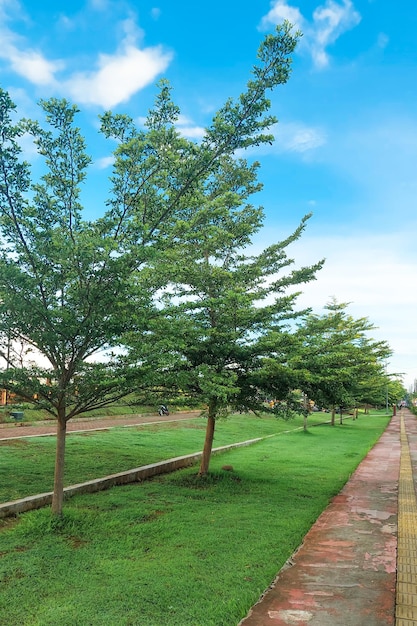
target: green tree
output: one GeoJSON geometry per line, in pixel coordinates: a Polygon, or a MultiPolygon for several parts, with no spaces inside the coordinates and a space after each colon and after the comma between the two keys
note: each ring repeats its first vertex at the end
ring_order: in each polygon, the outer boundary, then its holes
{"type": "Polygon", "coordinates": [[[365,387],[375,389],[385,382],[384,360],[392,353],[386,341],[374,341],[368,334],[374,327],[367,318],[354,318],[347,313],[347,304],[333,301],[325,306],[327,313],[322,315],[310,314],[306,316],[296,333],[297,343],[290,365],[297,374],[297,385],[311,399],[321,406],[332,407],[332,425],[334,425],[335,407],[354,406],[363,399],[365,387]]]}
{"type": "Polygon", "coordinates": [[[405,397],[406,391],[402,383],[395,374],[391,374],[384,372],[380,369],[374,376],[363,381],[358,385],[357,398],[359,403],[364,404],[367,411],[368,405],[379,406],[386,406],[387,409],[398,402],[405,397]]]}
{"type": "MultiPolygon", "coordinates": [[[[231,160],[222,167],[222,175],[213,179],[203,200],[205,209],[196,214],[196,219],[182,225],[184,241],[191,242],[185,249],[172,252],[168,265],[175,280],[161,296],[161,308],[159,316],[154,319],[154,333],[150,325],[150,342],[164,363],[158,368],[165,383],[197,398],[206,405],[207,428],[199,474],[204,476],[208,471],[217,419],[234,410],[265,412],[265,395],[271,387],[264,368],[264,360],[276,354],[277,343],[270,340],[270,333],[280,337],[282,352],[287,340],[287,323],[299,314],[293,309],[299,292],[286,293],[289,287],[310,281],[321,267],[321,263],[284,273],[293,262],[286,254],[286,247],[302,235],[308,215],[304,218],[294,233],[285,240],[270,246],[257,255],[245,254],[243,249],[250,243],[251,237],[260,227],[261,210],[242,204],[249,193],[253,192],[254,170],[243,163],[235,163],[231,160]]],[[[287,397],[290,390],[286,381],[281,381],[281,396],[287,397]]],[[[278,405],[275,412],[281,415],[278,405]]],[[[132,336],[133,345],[138,341],[132,336]]]]}
{"type": "Polygon", "coordinates": [[[387,389],[388,393],[388,402],[392,405],[397,404],[408,394],[403,384],[398,375],[392,375],[388,374],[388,385],[387,389]]]}
{"type": "Polygon", "coordinates": [[[258,53],[258,63],[244,93],[235,100],[229,99],[215,116],[200,145],[187,141],[174,128],[180,111],[170,99],[170,89],[166,81],[161,83],[154,108],[149,112],[144,130],[137,128],[130,117],[108,113],[102,116],[101,131],[105,137],[117,140],[114,169],[107,208],[95,221],[82,219],[81,191],[90,161],[83,138],[75,123],[77,108],[66,101],[53,99],[40,102],[46,118],[46,126],[26,119],[14,124],[15,106],[6,91],[0,90],[0,330],[14,346],[20,341],[34,351],[36,365],[22,367],[3,350],[7,363],[0,382],[5,388],[46,407],[57,419],[57,447],[52,512],[57,515],[62,513],[66,424],[75,415],[112,401],[142,384],[146,386],[150,369],[141,357],[135,362],[117,351],[123,334],[133,329],[146,340],[148,319],[155,314],[154,294],[166,278],[158,268],[165,251],[176,247],[178,226],[198,209],[198,191],[222,170],[225,158],[242,149],[272,141],[267,129],[277,120],[267,113],[271,105],[266,92],[288,80],[292,53],[298,38],[287,22],[263,40],[258,53]],[[37,182],[32,182],[29,164],[23,160],[19,140],[24,133],[32,135],[40,155],[44,158],[45,172],[37,182]],[[104,353],[108,356],[97,363],[97,357],[104,353]],[[44,359],[42,367],[37,355],[44,359]]]}

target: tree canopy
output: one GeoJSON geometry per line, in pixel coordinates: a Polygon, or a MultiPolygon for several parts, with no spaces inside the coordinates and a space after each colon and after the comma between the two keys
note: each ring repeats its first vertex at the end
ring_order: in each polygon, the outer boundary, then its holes
{"type": "MultiPolygon", "coordinates": [[[[198,215],[198,226],[192,220],[183,228],[187,230],[186,240],[193,243],[185,248],[178,248],[170,254],[168,264],[172,278],[170,286],[161,296],[159,313],[150,325],[148,341],[160,362],[155,369],[160,374],[161,384],[199,398],[207,407],[207,430],[200,474],[207,474],[216,419],[234,410],[265,412],[265,396],[270,387],[268,379],[264,376],[264,359],[275,357],[277,346],[270,338],[271,332],[282,339],[289,334],[288,322],[306,312],[294,309],[299,292],[287,293],[289,288],[313,280],[322,263],[290,271],[293,260],[287,256],[286,247],[301,236],[309,216],[305,216],[296,231],[283,241],[270,246],[257,255],[245,254],[243,248],[250,243],[250,236],[259,229],[259,211],[249,206],[242,207],[242,201],[248,190],[237,191],[228,171],[227,185],[224,180],[213,186],[213,194],[205,198],[205,211],[198,215]],[[217,190],[224,185],[227,189],[228,203],[222,202],[217,206],[217,190]]],[[[130,337],[131,347],[142,355],[144,339],[131,332],[130,337]]],[[[248,171],[245,164],[233,165],[241,185],[241,174],[248,171]]],[[[288,394],[291,388],[283,381],[283,394],[288,394]]]]}
{"type": "Polygon", "coordinates": [[[320,406],[334,407],[353,406],[365,400],[365,389],[373,388],[386,382],[384,362],[392,352],[387,342],[374,340],[368,333],[375,327],[366,317],[356,319],[346,312],[349,305],[332,300],[325,307],[326,313],[319,315],[310,313],[303,320],[296,333],[297,347],[290,366],[297,372],[299,388],[320,406]]]}
{"type": "Polygon", "coordinates": [[[81,131],[76,125],[77,107],[64,100],[51,99],[40,103],[45,119],[44,124],[25,119],[15,122],[16,108],[7,92],[0,90],[0,326],[8,346],[21,342],[44,358],[29,366],[12,358],[13,351],[3,350],[7,368],[1,373],[1,385],[22,397],[40,403],[57,417],[57,453],[52,511],[60,515],[62,508],[66,422],[73,416],[109,402],[142,384],[149,384],[149,370],[142,358],[134,361],[118,349],[123,336],[132,329],[146,338],[148,325],[155,315],[155,295],[167,282],[164,253],[186,242],[183,227],[199,213],[202,195],[234,165],[231,158],[237,151],[272,141],[268,128],[277,120],[267,113],[271,104],[266,93],[289,80],[292,56],[299,34],[293,34],[289,23],[284,23],[275,34],[265,37],[258,51],[258,62],[244,92],[236,99],[230,98],[217,113],[200,144],[186,140],[175,128],[180,109],[172,102],[169,84],[162,80],[153,109],[148,114],[144,128],[138,128],[131,117],[107,112],[101,118],[101,132],[106,138],[116,140],[115,160],[107,205],[95,220],[82,219],[81,191],[91,161],[81,131]],[[44,173],[37,182],[32,180],[30,165],[22,159],[20,140],[25,133],[32,136],[39,154],[44,160],[44,173]],[[112,357],[99,362],[97,358],[104,350],[112,357]]]}

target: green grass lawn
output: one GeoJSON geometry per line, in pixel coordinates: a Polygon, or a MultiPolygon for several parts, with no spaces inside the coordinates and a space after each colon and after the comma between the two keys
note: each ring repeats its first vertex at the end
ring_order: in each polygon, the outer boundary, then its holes
{"type": "MultiPolygon", "coordinates": [[[[205,434],[206,420],[202,418],[196,419],[128,428],[113,428],[106,431],[92,431],[81,434],[71,434],[67,435],[66,456],[65,484],[70,485],[167,459],[202,450],[205,434]]],[[[55,436],[0,441],[0,503],[52,490],[55,458],[55,436]]],[[[220,420],[216,427],[214,446],[216,447],[301,427],[302,419],[298,417],[287,422],[270,416],[258,418],[252,415],[235,415],[226,420],[220,420]]],[[[312,414],[311,423],[323,422],[329,417],[325,414],[312,414]]],[[[19,429],[19,434],[24,431],[19,429]]]]}
{"type": "MultiPolygon", "coordinates": [[[[307,431],[294,431],[213,457],[210,475],[204,480],[197,479],[195,467],[138,484],[125,486],[90,495],[77,496],[67,501],[62,522],[54,524],[48,508],[27,513],[18,519],[3,522],[0,534],[0,623],[12,626],[236,626],[270,583],[329,501],[340,489],[385,428],[389,418],[385,416],[362,416],[356,421],[347,420],[343,426],[321,426],[307,431]],[[232,473],[221,470],[223,464],[233,465],[232,473]]],[[[221,445],[223,427],[229,423],[243,435],[245,416],[219,425],[215,445],[221,445]]],[[[78,446],[96,435],[70,438],[74,442],[68,456],[76,456],[78,446]]],[[[160,441],[163,431],[148,430],[129,434],[138,438],[154,435],[160,441]]],[[[183,439],[186,433],[179,427],[167,431],[172,438],[178,431],[183,439]]],[[[293,425],[272,421],[269,428],[293,425]]],[[[117,438],[129,436],[123,430],[111,434],[117,438]]],[[[196,426],[189,431],[199,434],[200,450],[202,431],[196,426]]],[[[10,456],[8,477],[14,472],[13,460],[10,456]]],[[[124,453],[125,440],[116,447],[124,453]]],[[[100,447],[98,438],[94,446],[98,454],[100,447]]]]}

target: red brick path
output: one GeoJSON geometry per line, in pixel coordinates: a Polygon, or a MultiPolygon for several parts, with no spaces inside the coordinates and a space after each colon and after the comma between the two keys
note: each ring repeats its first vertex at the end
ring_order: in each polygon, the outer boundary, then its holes
{"type": "MultiPolygon", "coordinates": [[[[306,536],[303,543],[286,568],[279,573],[271,588],[240,624],[240,626],[393,626],[395,621],[396,552],[397,544],[397,503],[400,457],[400,416],[396,415],[391,421],[384,434],[362,462],[349,481],[318,519],[306,536]]],[[[403,410],[411,450],[417,451],[417,420],[409,411],[403,410]]]]}

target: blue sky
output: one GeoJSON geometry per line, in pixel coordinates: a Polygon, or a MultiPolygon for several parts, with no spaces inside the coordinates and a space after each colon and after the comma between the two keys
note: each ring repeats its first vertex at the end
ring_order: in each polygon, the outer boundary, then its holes
{"type": "MultiPolygon", "coordinates": [[[[315,282],[304,287],[300,302],[319,313],[332,296],[340,302],[350,302],[349,312],[356,317],[365,316],[378,327],[371,335],[388,341],[395,353],[388,363],[389,372],[403,372],[407,388],[417,377],[416,287],[417,267],[416,218],[417,176],[417,9],[413,0],[400,0],[395,4],[387,0],[259,0],[245,3],[232,0],[212,0],[208,3],[185,0],[64,0],[58,1],[0,0],[0,85],[11,93],[21,116],[38,117],[37,100],[51,96],[64,97],[79,105],[81,112],[79,120],[95,163],[91,167],[90,193],[85,194],[87,209],[92,215],[102,211],[103,190],[110,171],[110,147],[97,135],[98,115],[108,109],[142,119],[153,102],[156,81],[165,76],[173,86],[173,99],[181,107],[180,132],[197,140],[225,99],[242,93],[262,37],[287,18],[304,33],[295,55],[291,80],[272,94],[272,111],[278,118],[274,145],[252,154],[262,163],[260,177],[265,187],[255,200],[265,208],[265,226],[254,244],[260,247],[285,238],[308,212],[314,213],[303,236],[289,251],[298,265],[327,259],[315,282]]],[[[36,164],[36,156],[27,144],[25,156],[36,164]]]]}

